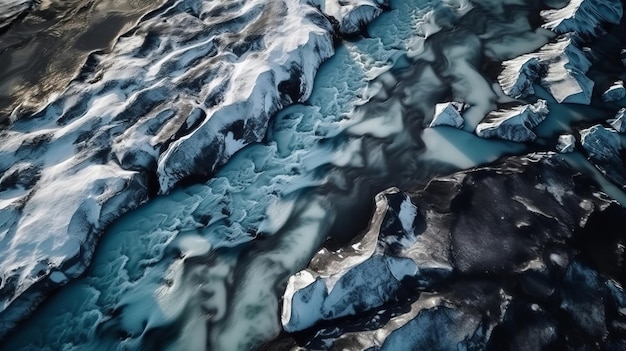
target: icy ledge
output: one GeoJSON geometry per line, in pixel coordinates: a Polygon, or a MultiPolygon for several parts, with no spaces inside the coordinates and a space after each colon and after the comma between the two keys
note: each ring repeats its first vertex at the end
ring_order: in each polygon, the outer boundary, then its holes
{"type": "Polygon", "coordinates": [[[34,115],[22,113],[19,109],[6,118],[10,123],[0,135],[0,311],[0,334],[9,330],[16,321],[28,314],[49,291],[82,273],[90,260],[98,235],[108,223],[146,200],[151,192],[167,192],[180,180],[189,176],[206,176],[228,160],[240,148],[264,138],[268,119],[287,104],[308,99],[318,65],[334,53],[333,38],[336,34],[326,15],[309,1],[287,0],[272,5],[260,0],[225,4],[198,0],[186,0],[167,4],[151,13],[131,31],[122,36],[109,54],[91,56],[81,72],[63,93],[34,115]]]}

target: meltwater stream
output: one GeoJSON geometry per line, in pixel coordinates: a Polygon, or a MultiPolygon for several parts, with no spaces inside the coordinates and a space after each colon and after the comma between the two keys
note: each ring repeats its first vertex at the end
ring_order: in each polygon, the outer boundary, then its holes
{"type": "Polygon", "coordinates": [[[545,6],[539,1],[448,1],[398,0],[367,29],[370,36],[342,44],[317,74],[314,91],[307,103],[286,108],[273,118],[265,141],[242,148],[210,181],[178,189],[124,216],[105,232],[86,275],[62,288],[2,342],[1,350],[250,350],[280,334],[279,300],[288,277],[303,268],[324,242],[344,243],[366,225],[374,194],[391,186],[414,189],[435,176],[493,161],[505,154],[522,153],[527,147],[517,143],[482,139],[465,131],[445,127],[427,128],[438,102],[458,99],[472,105],[465,113],[467,129],[471,129],[491,110],[510,101],[497,87],[495,77],[483,72],[486,62],[500,62],[537,49],[553,38],[553,34],[534,23],[536,13],[545,6]]]}

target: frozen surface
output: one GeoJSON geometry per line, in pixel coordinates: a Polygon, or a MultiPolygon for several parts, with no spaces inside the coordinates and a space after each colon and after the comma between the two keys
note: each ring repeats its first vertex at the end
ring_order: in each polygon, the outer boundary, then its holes
{"type": "Polygon", "coordinates": [[[463,109],[463,105],[458,103],[448,102],[450,103],[437,104],[435,107],[435,114],[432,121],[428,127],[443,126],[441,125],[451,126],[457,128],[462,128],[464,123],[461,113],[463,109]]]}
{"type": "Polygon", "coordinates": [[[619,24],[623,13],[623,4],[619,1],[587,0],[570,0],[563,8],[556,10],[546,10],[542,15],[546,21],[545,27],[550,29],[558,34],[574,32],[583,37],[592,37],[602,33],[602,28],[606,23],[615,24],[619,24]]]}
{"type": "MultiPolygon", "coordinates": [[[[537,345],[549,345],[558,333],[547,317],[523,330],[494,329],[495,322],[549,313],[520,300],[510,301],[515,292],[501,290],[498,279],[532,279],[530,284],[507,280],[503,286],[535,287],[546,268],[555,276],[565,277],[575,249],[552,250],[587,229],[594,232],[598,219],[620,218],[616,205],[589,184],[571,184],[586,177],[573,177],[564,161],[541,163],[547,157],[513,158],[493,173],[492,166],[430,181],[437,176],[498,161],[505,154],[523,154],[527,148],[553,150],[558,136],[607,119],[618,104],[603,104],[587,74],[606,74],[606,83],[618,80],[605,70],[577,32],[558,34],[541,26],[540,10],[567,5],[564,1],[479,0],[473,1],[298,1],[294,0],[213,2],[185,0],[159,5],[106,51],[94,54],[68,88],[34,115],[18,108],[8,117],[1,146],[0,204],[7,207],[0,245],[16,245],[5,253],[9,264],[31,264],[2,282],[3,292],[27,291],[20,306],[14,299],[1,330],[10,330],[0,349],[83,350],[248,350],[262,347],[274,338],[291,338],[281,331],[280,298],[287,282],[282,322],[289,331],[303,330],[324,342],[310,347],[324,350],[335,337],[349,344],[382,347],[387,336],[406,325],[449,331],[455,341],[437,340],[442,346],[480,344],[493,332],[501,333],[498,340],[536,340],[537,345]],[[459,102],[451,123],[464,128],[427,128],[445,100],[459,102]],[[25,315],[44,291],[69,282],[18,329],[12,329],[12,320],[25,315]],[[475,128],[495,113],[505,118],[490,126],[493,134],[506,139],[535,140],[533,144],[477,137],[475,128]],[[482,278],[451,290],[462,297],[433,294],[457,274],[482,278]],[[48,223],[61,231],[58,236],[15,236],[20,224],[39,231],[48,223]],[[92,260],[90,251],[103,228],[121,214],[159,192],[160,196],[116,221],[104,234],[92,260]],[[522,63],[529,62],[515,94],[499,79],[505,76],[515,86],[522,63]],[[405,194],[397,189],[423,189],[429,184],[423,197],[405,194]],[[72,211],[51,211],[50,200],[72,211]],[[568,104],[597,98],[589,107],[568,104]],[[82,278],[74,279],[91,260],[92,265],[82,278]],[[46,253],[64,264],[48,264],[46,253]],[[466,310],[464,304],[480,307],[480,312],[466,310]],[[438,309],[445,299],[458,303],[438,309]],[[556,100],[533,83],[543,84],[556,100]],[[25,291],[20,282],[28,282],[34,288],[25,291]],[[493,322],[480,323],[482,312],[493,322]],[[84,236],[68,240],[75,230],[84,236]],[[364,22],[379,17],[365,28],[364,22]]],[[[604,179],[599,170],[615,170],[590,156],[596,179],[604,179]]],[[[401,334],[414,335],[413,344],[420,345],[424,337],[408,326],[401,334]]],[[[585,161],[579,152],[562,156],[585,161]]],[[[554,291],[539,284],[539,295],[554,291]]]]}
{"type": "Polygon", "coordinates": [[[570,134],[564,134],[566,135],[561,135],[558,137],[558,141],[556,146],[556,150],[561,153],[566,153],[573,152],[575,147],[575,144],[576,140],[574,136],[570,134]]]}
{"type": "Polygon", "coordinates": [[[621,161],[620,154],[623,147],[618,133],[613,129],[606,128],[600,125],[595,125],[590,128],[585,129],[580,131],[582,146],[586,152],[589,159],[606,177],[622,188],[626,188],[626,168],[621,161]]]}
{"type": "Polygon", "coordinates": [[[546,45],[536,52],[515,58],[505,63],[503,72],[499,76],[499,81],[505,93],[515,98],[522,98],[535,93],[532,84],[538,82],[549,91],[558,103],[566,103],[589,104],[595,83],[586,75],[591,65],[582,47],[583,43],[605,34],[603,27],[608,24],[619,24],[623,14],[623,5],[621,1],[581,0],[568,1],[561,1],[563,8],[543,11],[542,16],[546,22],[544,27],[551,30],[559,36],[557,40],[546,45]]]}
{"type": "Polygon", "coordinates": [[[67,280],[47,279],[53,272],[60,271],[71,279],[80,274],[90,260],[98,236],[106,226],[123,213],[138,206],[156,192],[155,179],[159,181],[158,192],[168,192],[182,177],[210,175],[240,148],[264,138],[269,117],[288,104],[307,99],[311,94],[314,76],[321,62],[333,54],[333,28],[323,13],[309,2],[294,0],[272,2],[256,1],[218,3],[192,0],[164,4],[145,17],[133,30],[120,37],[110,52],[93,53],[80,73],[63,92],[34,114],[18,108],[5,118],[0,149],[1,192],[0,196],[0,313],[9,325],[37,302],[41,294],[67,280]]]}
{"type": "Polygon", "coordinates": [[[510,110],[492,112],[477,126],[476,131],[478,136],[486,138],[499,138],[512,141],[520,142],[533,141],[536,137],[532,130],[534,128],[545,119],[549,112],[546,101],[544,100],[539,100],[533,105],[527,105],[516,107],[510,110]]]}
{"type": "Polygon", "coordinates": [[[595,83],[588,78],[586,74],[592,64],[582,50],[576,46],[569,35],[564,35],[557,40],[544,46],[537,52],[521,56],[509,61],[504,64],[505,70],[498,76],[504,92],[515,98],[521,98],[534,94],[533,83],[539,83],[560,103],[566,103],[589,104],[595,83]]]}
{"type": "Polygon", "coordinates": [[[622,81],[617,81],[608,89],[602,94],[602,100],[605,102],[612,102],[621,100],[625,98],[626,96],[626,88],[624,88],[624,85],[622,81]]]}

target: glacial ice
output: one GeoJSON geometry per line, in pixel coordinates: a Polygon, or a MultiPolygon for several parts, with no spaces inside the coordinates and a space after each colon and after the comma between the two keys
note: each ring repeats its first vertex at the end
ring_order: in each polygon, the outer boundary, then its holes
{"type": "MultiPolygon", "coordinates": [[[[391,185],[413,188],[436,174],[493,161],[505,153],[522,153],[525,145],[481,139],[474,134],[451,128],[424,128],[440,101],[461,101],[469,105],[464,127],[471,130],[493,109],[512,103],[482,69],[485,58],[498,62],[536,49],[553,37],[546,29],[534,29],[525,15],[512,14],[515,20],[503,15],[520,5],[520,1],[391,1],[391,10],[382,13],[365,38],[357,37],[338,46],[336,53],[319,71],[312,91],[312,75],[292,66],[289,70],[266,62],[322,62],[318,54],[331,55],[332,46],[313,47],[330,42],[331,23],[310,4],[319,5],[327,16],[331,9],[366,7],[352,18],[369,18],[376,1],[334,2],[288,2],[264,14],[266,2],[215,4],[177,2],[148,16],[136,30],[122,37],[111,55],[120,54],[119,45],[142,49],[122,63],[106,55],[94,55],[96,68],[85,68],[89,85],[76,80],[66,93],[38,115],[57,140],[55,114],[63,115],[64,136],[71,141],[74,130],[97,130],[78,137],[81,150],[113,140],[111,149],[100,150],[99,158],[111,151],[109,164],[137,179],[137,198],[99,204],[125,184],[103,181],[103,195],[81,205],[83,217],[96,222],[99,210],[110,220],[119,215],[112,209],[145,200],[158,163],[161,191],[173,191],[130,214],[108,231],[88,274],[62,290],[1,348],[16,350],[33,341],[41,350],[63,344],[76,349],[193,349],[248,350],[280,334],[279,295],[288,276],[304,268],[328,235],[339,242],[353,235],[355,214],[365,213],[370,196],[391,185]],[[229,36],[232,24],[240,32],[245,28],[270,28],[290,39],[229,36]],[[254,118],[226,123],[241,112],[252,112],[265,118],[285,105],[307,99],[306,104],[291,105],[259,125],[254,118]],[[194,174],[214,176],[208,182],[174,190],[174,183],[194,174]],[[209,158],[189,168],[190,148],[209,158]],[[169,25],[162,19],[175,20],[184,31],[162,35],[169,25]],[[94,120],[84,127],[74,115],[83,113],[94,120]],[[225,14],[234,21],[226,25],[210,22],[225,14]],[[63,302],[70,299],[82,302],[67,312],[63,302]],[[222,168],[217,166],[221,157],[232,157],[222,168]],[[89,99],[72,98],[86,89],[89,99]],[[291,20],[285,20],[277,13],[284,8],[291,20]],[[302,35],[303,47],[290,40],[302,35]],[[213,30],[220,40],[210,41],[213,30]],[[216,64],[218,72],[205,72],[216,64]],[[125,120],[143,116],[127,125],[125,120]],[[288,46],[292,55],[282,55],[288,46]]],[[[299,307],[289,311],[296,329],[308,328],[323,319],[382,309],[394,303],[406,280],[416,280],[419,289],[430,289],[456,269],[450,254],[451,238],[431,228],[420,234],[425,218],[433,221],[433,212],[426,212],[402,193],[393,199],[388,217],[376,218],[389,232],[379,238],[374,230],[346,249],[328,254],[337,259],[324,267],[333,273],[321,278],[308,275],[290,302],[299,307]],[[374,277],[386,290],[363,283],[366,267],[381,273],[374,277]],[[297,295],[308,284],[311,295],[297,295]],[[359,288],[373,291],[360,297],[359,288]]],[[[7,167],[0,181],[10,199],[24,196],[33,179],[44,179],[47,169],[26,156],[15,166],[7,167]]],[[[454,243],[463,270],[501,272],[488,260],[527,252],[507,240],[504,253],[496,252],[482,260],[471,256],[478,245],[468,235],[454,243]]],[[[20,134],[32,133],[27,116],[15,115],[18,128],[5,148],[28,155],[42,151],[36,147],[21,149],[20,134]]],[[[54,283],[79,272],[89,256],[63,273],[52,269],[48,280],[54,283]]],[[[75,149],[66,142],[49,161],[49,165],[73,156],[75,149]]],[[[541,218],[541,205],[516,198],[515,206],[528,208],[530,215],[541,218]]],[[[47,145],[49,136],[42,131],[30,143],[47,145]]],[[[542,193],[563,195],[557,184],[548,184],[542,193]]],[[[434,215],[436,221],[450,223],[449,215],[434,215]]],[[[445,206],[445,201],[434,196],[432,207],[445,206]]],[[[522,231],[527,222],[505,223],[522,231]]],[[[88,225],[77,216],[74,226],[88,225]]],[[[83,185],[72,177],[67,184],[83,185]]],[[[486,235],[486,243],[498,241],[486,235]]],[[[47,268],[45,261],[34,268],[47,268]]]]}
{"type": "Polygon", "coordinates": [[[538,57],[532,57],[531,55],[527,55],[510,60],[504,63],[505,68],[502,74],[498,77],[504,93],[514,98],[524,98],[536,94],[533,86],[535,83],[543,74],[544,69],[538,57]]]}
{"type": "MultiPolygon", "coordinates": [[[[621,108],[617,113],[614,118],[610,119],[607,121],[614,129],[620,133],[625,133],[626,131],[626,108],[621,108]]],[[[1,180],[0,183],[1,185],[1,180]]]]}
{"type": "Polygon", "coordinates": [[[71,279],[79,275],[89,262],[98,236],[105,227],[120,215],[146,201],[154,189],[155,177],[160,183],[159,191],[167,192],[182,178],[192,175],[205,176],[212,173],[238,150],[265,137],[269,117],[288,104],[307,99],[311,94],[313,80],[319,64],[333,54],[333,28],[323,13],[307,1],[287,0],[276,6],[260,1],[234,2],[227,4],[192,0],[165,4],[151,13],[132,30],[120,38],[110,52],[92,54],[80,73],[64,91],[39,112],[31,115],[15,110],[8,120],[10,124],[2,133],[4,143],[0,147],[3,193],[0,211],[0,267],[2,299],[0,311],[7,326],[23,316],[22,310],[31,308],[42,294],[65,280],[49,280],[48,276],[57,269],[71,279]]]}
{"type": "Polygon", "coordinates": [[[451,126],[457,128],[462,128],[464,123],[461,113],[463,110],[463,104],[451,102],[448,103],[438,104],[435,107],[435,114],[429,126],[430,127],[440,126],[442,125],[451,126]]]}
{"type": "Polygon", "coordinates": [[[573,152],[575,147],[575,143],[576,141],[574,136],[570,134],[566,134],[564,135],[560,135],[558,138],[557,147],[556,145],[556,150],[561,153],[566,153],[573,152]]]}
{"type": "Polygon", "coordinates": [[[388,0],[344,0],[340,1],[336,0],[314,0],[321,2],[322,11],[328,15],[336,19],[339,24],[339,29],[341,33],[348,35],[355,34],[362,30],[368,24],[382,13],[382,7],[388,6],[388,0]]]}
{"type": "Polygon", "coordinates": [[[559,9],[546,10],[542,14],[546,22],[543,26],[559,34],[573,32],[585,39],[595,37],[602,33],[602,28],[606,23],[615,24],[619,24],[623,14],[622,2],[618,1],[588,0],[570,0],[565,6],[559,9]]]}
{"type": "Polygon", "coordinates": [[[419,315],[398,329],[393,331],[385,341],[380,350],[384,351],[405,350],[422,350],[426,349],[439,350],[463,350],[471,347],[484,348],[486,341],[485,337],[480,338],[480,321],[477,316],[448,307],[441,306],[420,311],[419,315]]]}
{"type": "Polygon", "coordinates": [[[546,45],[537,52],[521,56],[505,62],[503,71],[498,78],[506,94],[516,98],[523,98],[534,93],[532,84],[538,82],[551,93],[559,103],[589,104],[595,83],[586,75],[591,65],[581,45],[586,41],[593,39],[604,33],[602,29],[605,24],[619,24],[623,14],[623,6],[621,1],[581,0],[572,0],[562,8],[543,11],[542,16],[546,22],[544,27],[550,29],[559,36],[557,40],[546,45]]]}
{"type": "Polygon", "coordinates": [[[624,88],[624,85],[622,81],[617,81],[609,88],[602,94],[602,100],[605,102],[613,102],[621,100],[625,98],[626,96],[626,88],[624,88]]]}
{"type": "Polygon", "coordinates": [[[504,92],[515,98],[523,98],[534,93],[532,83],[539,83],[550,92],[558,103],[566,103],[589,104],[591,100],[594,84],[586,75],[591,63],[582,50],[576,46],[569,34],[559,37],[556,41],[543,46],[538,52],[524,55],[504,63],[505,68],[498,78],[503,88],[504,92]]]}
{"type": "Polygon", "coordinates": [[[600,125],[595,125],[591,127],[580,131],[582,146],[591,162],[609,179],[622,188],[626,188],[626,168],[621,161],[620,154],[622,146],[619,134],[615,130],[604,127],[600,125]]]}
{"type": "Polygon", "coordinates": [[[300,331],[310,327],[322,320],[330,320],[362,313],[376,308],[390,302],[392,298],[402,287],[402,278],[414,276],[417,272],[417,267],[411,259],[380,255],[375,255],[362,263],[352,268],[340,277],[328,293],[326,286],[325,279],[319,278],[308,286],[295,292],[291,300],[292,304],[290,308],[292,313],[284,327],[288,332],[300,331]]]}
{"type": "Polygon", "coordinates": [[[539,99],[535,104],[519,106],[503,111],[496,111],[489,114],[476,128],[476,134],[481,137],[486,138],[492,138],[496,137],[501,139],[519,142],[534,141],[536,137],[532,130],[534,128],[545,119],[549,112],[546,101],[539,99]]]}

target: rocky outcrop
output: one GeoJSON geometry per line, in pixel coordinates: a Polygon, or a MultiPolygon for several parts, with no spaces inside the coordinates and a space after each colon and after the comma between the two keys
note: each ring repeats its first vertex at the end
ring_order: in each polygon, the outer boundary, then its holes
{"type": "MultiPolygon", "coordinates": [[[[626,300],[626,295],[621,287],[626,281],[623,244],[626,237],[620,225],[626,209],[609,199],[571,168],[560,155],[549,153],[510,158],[500,164],[433,179],[426,188],[409,196],[394,189],[378,196],[376,212],[364,239],[376,234],[377,243],[369,249],[342,251],[344,262],[351,262],[354,254],[364,263],[351,264],[324,276],[322,265],[311,264],[305,273],[313,282],[305,288],[291,290],[285,301],[290,303],[291,316],[317,312],[314,304],[301,304],[305,301],[321,301],[328,286],[339,284],[351,318],[340,318],[344,313],[330,323],[309,321],[307,329],[290,335],[298,344],[308,348],[330,348],[349,344],[349,349],[397,350],[402,349],[420,349],[439,345],[444,349],[471,348],[494,350],[510,349],[533,350],[562,346],[601,345],[609,349],[623,343],[626,330],[620,327],[626,318],[620,311],[626,300]],[[374,272],[389,266],[386,262],[392,258],[397,262],[411,260],[417,268],[399,277],[390,278],[392,274],[377,274],[370,284],[359,284],[363,264],[376,266],[374,272]],[[410,240],[400,240],[392,247],[384,245],[386,236],[407,233],[391,203],[403,203],[414,210],[410,240]],[[426,267],[438,267],[438,274],[425,275],[426,267]],[[292,295],[299,303],[291,303],[292,295]]],[[[323,249],[317,256],[318,263],[333,256],[332,252],[323,249]]],[[[297,274],[289,280],[293,285],[303,276],[297,274]]],[[[414,266],[403,262],[402,267],[414,266]]]]}

